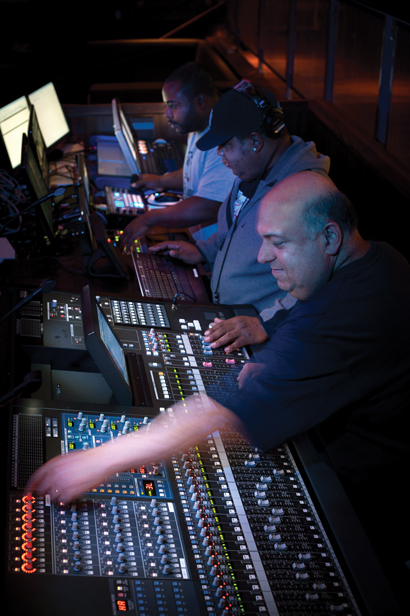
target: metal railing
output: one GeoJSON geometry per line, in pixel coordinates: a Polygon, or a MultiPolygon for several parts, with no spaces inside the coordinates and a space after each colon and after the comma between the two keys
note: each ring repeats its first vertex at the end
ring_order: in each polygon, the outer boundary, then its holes
{"type": "Polygon", "coordinates": [[[348,121],[360,127],[365,133],[385,146],[386,150],[398,158],[410,169],[410,25],[390,15],[374,10],[359,2],[335,0],[230,0],[228,8],[228,23],[238,43],[257,55],[260,70],[266,65],[286,82],[286,95],[290,100],[295,93],[306,99],[326,99],[342,111],[348,121]]]}

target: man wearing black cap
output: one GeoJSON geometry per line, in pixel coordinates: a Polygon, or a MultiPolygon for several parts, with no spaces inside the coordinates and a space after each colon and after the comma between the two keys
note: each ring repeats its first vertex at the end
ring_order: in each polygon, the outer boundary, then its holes
{"type": "Polygon", "coordinates": [[[153,248],[153,252],[169,250],[170,255],[192,264],[203,262],[207,264],[212,273],[211,285],[214,302],[226,304],[252,304],[260,312],[273,306],[275,300],[281,300],[287,294],[273,283],[270,265],[258,263],[257,256],[260,246],[260,239],[256,231],[258,207],[261,199],[274,185],[289,176],[299,172],[308,170],[327,175],[330,163],[329,158],[318,154],[314,142],[306,143],[298,137],[290,135],[284,124],[283,113],[276,98],[268,91],[258,89],[246,80],[242,80],[220,98],[212,112],[209,130],[197,141],[198,150],[206,150],[216,147],[224,163],[237,177],[230,194],[219,209],[217,232],[194,246],[183,242],[164,242],[153,248]]]}

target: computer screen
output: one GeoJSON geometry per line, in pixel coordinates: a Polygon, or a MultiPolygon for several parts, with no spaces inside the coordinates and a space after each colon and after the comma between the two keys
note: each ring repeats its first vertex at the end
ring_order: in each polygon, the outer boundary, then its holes
{"type": "Polygon", "coordinates": [[[130,127],[121,108],[120,104],[117,99],[112,99],[112,107],[114,130],[116,136],[122,152],[130,168],[132,174],[140,175],[141,171],[137,156],[133,135],[130,127]]]}
{"type": "Polygon", "coordinates": [[[34,105],[42,134],[47,148],[53,145],[63,137],[69,133],[69,127],[55,89],[54,85],[50,82],[41,88],[29,94],[29,100],[34,105]]]}
{"type": "Polygon", "coordinates": [[[24,96],[0,109],[0,129],[2,137],[9,159],[12,168],[14,169],[19,166],[21,162],[22,142],[22,134],[28,134],[28,130],[30,113],[30,108],[26,98],[24,96]]]}
{"type": "Polygon", "coordinates": [[[112,390],[114,395],[120,404],[132,405],[132,396],[125,358],[125,354],[121,344],[89,286],[85,286],[82,291],[81,300],[82,315],[86,346],[92,358],[103,376],[112,390]]]}

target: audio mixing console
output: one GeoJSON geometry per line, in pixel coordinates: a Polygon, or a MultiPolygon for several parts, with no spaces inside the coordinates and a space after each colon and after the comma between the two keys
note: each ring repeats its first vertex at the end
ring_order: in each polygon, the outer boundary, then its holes
{"type": "Polygon", "coordinates": [[[64,409],[28,400],[14,407],[10,454],[7,543],[7,590],[10,615],[91,614],[114,616],[127,612],[134,616],[258,615],[359,614],[359,610],[289,447],[285,445],[265,454],[252,449],[235,431],[217,432],[165,461],[147,461],[145,466],[111,476],[69,506],[63,506],[44,498],[24,496],[22,490],[32,472],[46,460],[59,453],[70,455],[73,450],[97,447],[107,440],[119,438],[149,422],[149,416],[137,416],[135,408],[109,407],[98,413],[90,404],[78,409],[64,409]]]}
{"type": "Polygon", "coordinates": [[[213,350],[203,341],[203,334],[216,317],[226,319],[240,313],[253,314],[252,308],[221,306],[184,306],[106,297],[95,298],[84,290],[82,296],[62,293],[47,294],[41,302],[31,302],[21,309],[16,323],[19,343],[32,360],[33,367],[46,375],[47,361],[57,375],[52,382],[13,407],[9,452],[9,487],[7,507],[7,585],[10,616],[82,615],[115,616],[127,611],[133,616],[251,616],[255,615],[292,616],[343,614],[347,616],[394,614],[385,607],[391,597],[355,517],[332,482],[316,461],[311,470],[311,451],[306,458],[291,442],[267,453],[256,451],[236,433],[228,429],[215,433],[184,451],[177,451],[169,460],[147,460],[144,466],[111,476],[66,508],[51,501],[49,497],[23,497],[24,487],[33,472],[52,456],[93,448],[137,430],[178,401],[192,395],[199,406],[204,390],[212,396],[212,389],[226,374],[235,377],[249,356],[246,350],[226,354],[223,349],[213,350]],[[101,383],[96,385],[91,376],[103,378],[88,354],[89,318],[92,304],[99,315],[92,325],[102,324],[102,340],[109,333],[111,360],[137,357],[138,395],[133,392],[132,405],[121,405],[113,387],[107,400],[98,403],[101,383]],[[323,521],[313,500],[317,495],[327,514],[323,521]],[[315,482],[326,475],[321,497],[315,482]],[[313,481],[314,490],[304,482],[305,469],[313,481]],[[337,541],[329,535],[328,523],[336,533],[337,541]],[[347,517],[340,534],[340,514],[347,517]],[[341,553],[349,564],[341,566],[341,553]],[[72,382],[62,375],[73,375],[72,382]]]}
{"type": "MultiPolygon", "coordinates": [[[[99,303],[122,346],[127,356],[134,355],[140,359],[139,369],[147,386],[133,402],[138,406],[153,406],[158,409],[167,404],[209,388],[223,375],[235,369],[239,370],[249,357],[246,349],[226,354],[223,349],[213,350],[203,339],[203,332],[211,326],[215,318],[226,319],[238,314],[255,314],[254,308],[242,306],[237,309],[226,306],[188,306],[177,305],[175,309],[169,304],[101,297],[99,303]]],[[[52,358],[51,363],[58,361],[68,370],[77,365],[81,354],[87,355],[82,317],[81,299],[79,295],[59,293],[45,295],[43,302],[28,304],[26,313],[24,308],[17,322],[21,341],[35,362],[43,363],[52,358]]],[[[61,398],[66,394],[60,386],[57,394],[54,386],[52,399],[61,398]]]]}

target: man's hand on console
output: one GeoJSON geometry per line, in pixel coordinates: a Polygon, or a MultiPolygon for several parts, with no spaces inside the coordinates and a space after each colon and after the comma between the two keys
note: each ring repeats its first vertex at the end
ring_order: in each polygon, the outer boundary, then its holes
{"type": "Polygon", "coordinates": [[[184,241],[165,241],[149,248],[149,253],[159,253],[168,254],[172,257],[177,258],[188,264],[194,265],[200,263],[203,259],[202,255],[196,246],[184,241]]]}
{"type": "Polygon", "coordinates": [[[228,353],[248,345],[262,343],[268,340],[268,336],[259,319],[255,317],[245,316],[238,316],[227,320],[215,319],[215,325],[210,329],[205,332],[205,342],[210,342],[212,348],[218,348],[228,344],[224,350],[228,353]]]}
{"type": "Polygon", "coordinates": [[[158,175],[152,174],[140,174],[138,180],[131,185],[138,189],[144,190],[145,189],[160,190],[164,189],[162,178],[163,177],[158,175]]]}

